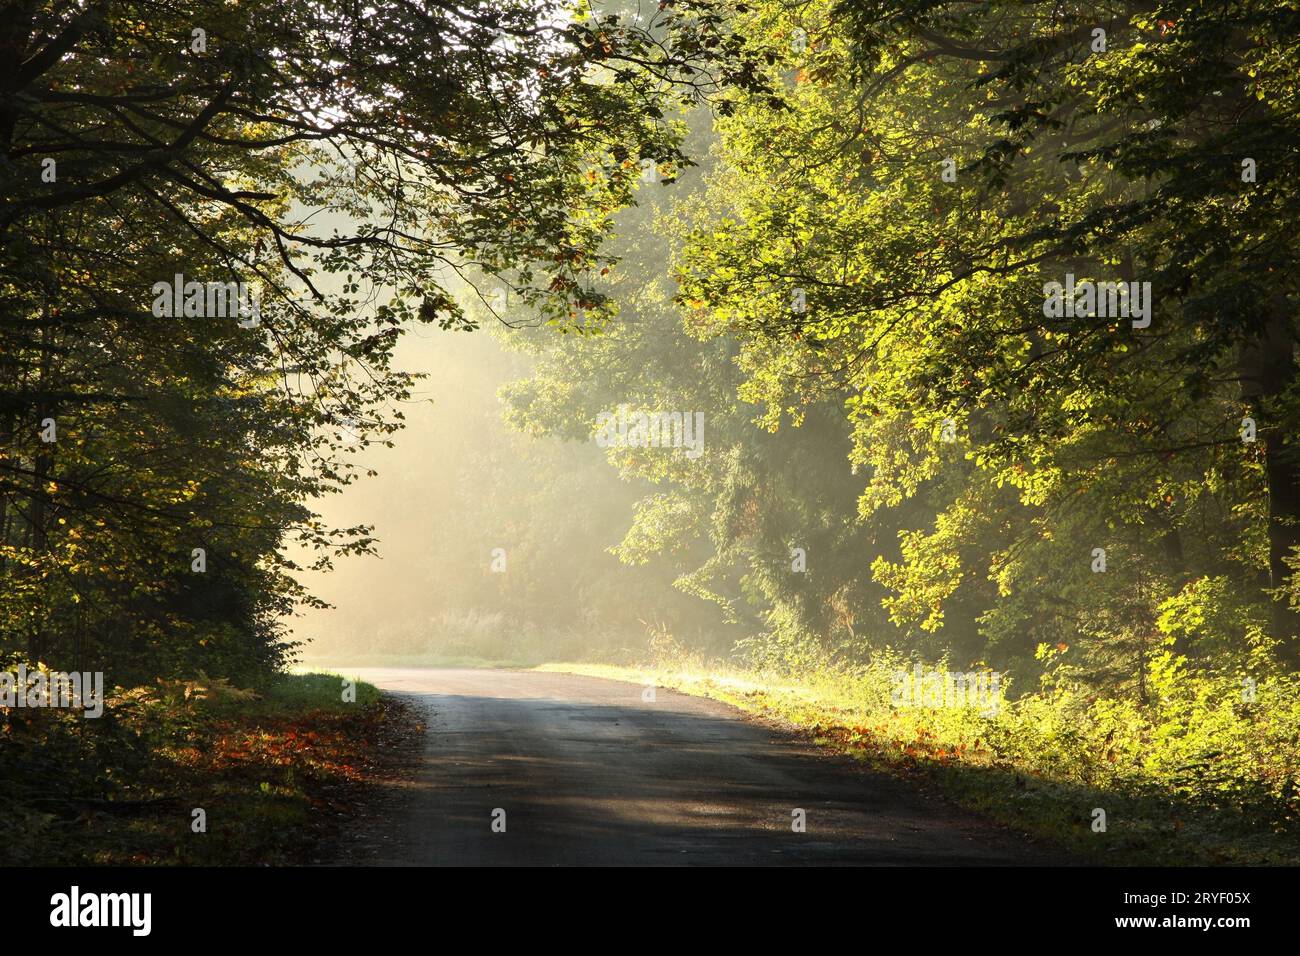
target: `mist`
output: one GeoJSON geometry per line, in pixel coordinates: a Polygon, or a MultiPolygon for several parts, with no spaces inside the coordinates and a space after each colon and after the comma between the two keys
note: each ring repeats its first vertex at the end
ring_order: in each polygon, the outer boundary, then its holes
{"type": "Polygon", "coordinates": [[[533,365],[528,356],[509,349],[512,340],[554,335],[550,329],[498,327],[474,332],[414,329],[396,352],[399,366],[424,374],[411,400],[399,406],[407,421],[388,447],[381,441],[354,444],[348,457],[364,475],[344,491],[318,503],[322,520],[336,527],[373,525],[377,554],[336,558],[333,572],[303,572],[300,581],[332,608],[304,608],[291,623],[304,662],[311,665],[418,665],[639,659],[656,629],[727,630],[720,614],[672,588],[673,570],[661,562],[643,568],[624,565],[610,552],[631,526],[633,503],[649,490],[644,482],[621,480],[592,436],[585,440],[526,434],[506,423],[502,388],[527,377],[533,365]]]}

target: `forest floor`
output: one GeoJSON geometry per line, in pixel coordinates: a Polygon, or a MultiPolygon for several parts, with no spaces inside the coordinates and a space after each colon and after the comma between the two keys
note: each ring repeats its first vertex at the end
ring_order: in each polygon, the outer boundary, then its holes
{"type": "Polygon", "coordinates": [[[0,865],[300,865],[345,863],[626,862],[639,852],[660,863],[690,852],[712,861],[801,862],[807,856],[864,862],[1023,862],[1046,859],[1109,865],[1294,865],[1300,861],[1300,836],[1294,823],[1246,805],[1230,810],[1150,787],[1141,793],[1089,786],[1066,766],[1053,776],[1000,756],[979,740],[954,746],[942,717],[913,709],[898,728],[867,706],[853,688],[829,678],[783,679],[699,664],[635,667],[572,663],[522,670],[418,670],[394,683],[364,672],[345,695],[340,675],[299,672],[250,689],[219,681],[164,682],[111,695],[102,719],[85,720],[63,712],[10,710],[0,715],[0,865]],[[769,804],[815,798],[801,783],[825,783],[822,804],[840,815],[835,839],[776,845],[769,804]],[[485,815],[515,795],[512,829],[555,818],[560,794],[583,813],[565,811],[531,837],[497,841],[485,815]],[[996,857],[1008,844],[1024,845],[1024,861],[996,857]],[[606,679],[570,687],[566,673],[606,679]],[[1095,828],[1095,809],[1106,809],[1106,829],[1095,828]],[[583,839],[563,838],[575,825],[583,839]]]}
{"type": "Polygon", "coordinates": [[[355,699],[345,701],[339,676],[293,673],[259,688],[239,689],[221,681],[178,682],[137,689],[110,698],[103,719],[77,721],[60,714],[11,712],[0,726],[0,821],[6,836],[0,859],[2,865],[310,865],[329,852],[341,829],[355,820],[376,781],[401,772],[424,730],[411,707],[363,683],[355,685],[355,699]]]}

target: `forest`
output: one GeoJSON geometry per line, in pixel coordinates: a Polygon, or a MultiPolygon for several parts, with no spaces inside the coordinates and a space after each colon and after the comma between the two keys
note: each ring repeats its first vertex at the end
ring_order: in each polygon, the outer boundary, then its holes
{"type": "Polygon", "coordinates": [[[148,759],[151,722],[188,682],[217,698],[270,687],[301,665],[492,663],[651,679],[795,722],[842,751],[937,779],[975,806],[998,806],[1036,780],[1014,820],[1085,844],[1098,829],[1061,805],[1067,792],[1096,807],[1130,807],[1132,851],[1233,864],[1300,860],[1300,386],[1296,314],[1300,299],[1300,8],[1291,0],[662,0],[397,0],[12,0],[0,31],[0,559],[0,668],[102,675],[110,716],[100,723],[3,704],[0,779],[23,826],[54,826],[25,780],[56,753],[91,755],[61,800],[117,800],[112,768],[148,759]],[[980,693],[980,707],[945,706],[954,675],[980,693]]]}

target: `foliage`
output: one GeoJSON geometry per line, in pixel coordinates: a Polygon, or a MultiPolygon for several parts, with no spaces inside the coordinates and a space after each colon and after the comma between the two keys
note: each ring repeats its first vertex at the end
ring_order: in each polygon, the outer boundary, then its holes
{"type": "Polygon", "coordinates": [[[614,211],[628,200],[642,161],[684,165],[665,107],[724,85],[759,89],[757,73],[709,9],[674,8],[642,28],[556,2],[402,3],[378,10],[340,2],[59,3],[21,0],[5,19],[0,139],[0,647],[76,668],[108,669],[120,683],[206,672],[245,679],[280,668],[293,653],[282,619],[296,608],[320,604],[299,585],[289,546],[307,554],[310,568],[328,568],[337,556],[373,552],[369,527],[331,528],[313,506],[357,477],[348,446],[387,440],[400,426],[415,376],[392,365],[402,332],[423,323],[455,328],[475,325],[448,288],[452,278],[508,284],[514,295],[560,325],[604,306],[588,279],[608,261],[602,250],[614,211]],[[158,306],[156,282],[244,282],[260,304],[258,316],[172,315],[158,306]],[[195,548],[206,552],[207,570],[192,570],[195,548]]]}
{"type": "Polygon", "coordinates": [[[119,689],[109,697],[103,717],[88,721],[61,711],[9,711],[0,733],[5,760],[0,775],[0,817],[8,834],[3,855],[5,865],[164,864],[241,865],[306,862],[338,815],[351,812],[365,795],[364,783],[389,770],[387,751],[397,753],[414,728],[414,716],[393,702],[381,702],[374,686],[359,683],[356,704],[340,703],[340,679],[332,674],[282,676],[257,690],[233,687],[225,679],[170,682],[119,689]],[[208,830],[199,834],[192,829],[194,807],[205,810],[208,830]]]}

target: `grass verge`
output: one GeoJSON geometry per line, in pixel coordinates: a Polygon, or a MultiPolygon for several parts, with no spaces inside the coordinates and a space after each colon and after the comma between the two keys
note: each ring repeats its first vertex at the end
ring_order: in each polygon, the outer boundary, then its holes
{"type": "Polygon", "coordinates": [[[381,696],[374,686],[357,682],[355,701],[344,701],[339,675],[309,673],[283,675],[259,688],[240,689],[220,680],[177,681],[119,691],[108,698],[103,717],[91,720],[59,711],[7,710],[0,719],[0,827],[8,835],[0,855],[2,865],[289,865],[315,862],[320,848],[366,797],[369,782],[398,764],[420,728],[407,705],[381,696]]]}

